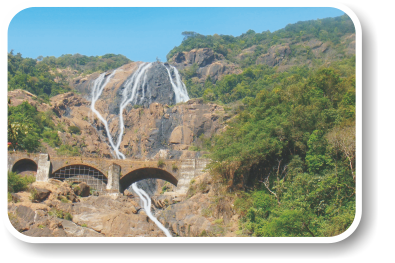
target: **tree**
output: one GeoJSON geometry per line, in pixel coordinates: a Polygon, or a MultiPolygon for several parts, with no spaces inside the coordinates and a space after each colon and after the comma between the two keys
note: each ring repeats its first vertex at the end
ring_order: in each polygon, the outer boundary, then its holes
{"type": "Polygon", "coordinates": [[[327,139],[329,143],[332,147],[335,153],[340,153],[347,159],[351,172],[353,180],[355,181],[355,157],[356,151],[355,130],[355,126],[350,126],[341,128],[337,127],[327,134],[327,139]]]}

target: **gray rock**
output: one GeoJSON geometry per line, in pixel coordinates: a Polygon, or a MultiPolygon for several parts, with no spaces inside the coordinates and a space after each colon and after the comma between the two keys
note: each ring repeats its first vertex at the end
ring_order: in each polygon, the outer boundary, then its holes
{"type": "Polygon", "coordinates": [[[76,195],[83,197],[86,197],[90,195],[90,188],[85,182],[81,182],[81,183],[74,187],[73,190],[74,191],[76,195]]]}
{"type": "Polygon", "coordinates": [[[51,191],[47,189],[42,188],[34,187],[35,193],[35,200],[39,202],[42,202],[43,201],[50,195],[51,191]]]}

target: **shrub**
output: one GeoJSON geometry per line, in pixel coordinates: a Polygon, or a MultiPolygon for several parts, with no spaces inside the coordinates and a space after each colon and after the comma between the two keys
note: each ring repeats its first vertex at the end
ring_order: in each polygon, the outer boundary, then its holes
{"type": "Polygon", "coordinates": [[[90,195],[94,195],[94,194],[96,191],[96,189],[92,188],[90,188],[90,195]]]}
{"type": "MultiPolygon", "coordinates": [[[[79,156],[80,154],[78,147],[73,147],[70,145],[62,145],[58,148],[60,149],[56,149],[58,155],[65,156],[79,156]]],[[[67,161],[66,164],[68,163],[67,161]]]]}
{"type": "Polygon", "coordinates": [[[71,221],[72,219],[72,215],[70,213],[66,212],[64,215],[64,219],[67,220],[71,221]]]}
{"type": "Polygon", "coordinates": [[[169,190],[170,188],[169,184],[167,182],[163,185],[162,189],[161,194],[163,194],[169,190]]]}
{"type": "Polygon", "coordinates": [[[202,150],[198,147],[193,145],[191,146],[189,146],[188,150],[191,151],[200,151],[202,150]]]}
{"type": "Polygon", "coordinates": [[[70,220],[71,222],[72,218],[72,215],[70,213],[62,211],[63,210],[59,210],[55,208],[48,212],[49,217],[50,216],[53,216],[61,219],[70,220]]]}
{"type": "Polygon", "coordinates": [[[158,162],[157,166],[160,168],[163,168],[161,167],[165,166],[165,162],[161,159],[159,159],[158,162]]]}
{"type": "Polygon", "coordinates": [[[37,201],[38,199],[38,193],[36,189],[35,188],[31,188],[30,191],[30,195],[29,199],[32,201],[37,201]]]}
{"type": "Polygon", "coordinates": [[[18,174],[17,174],[14,172],[8,172],[8,192],[13,193],[19,192],[22,191],[27,190],[29,184],[35,182],[35,176],[27,176],[23,177],[18,174]]]}
{"type": "Polygon", "coordinates": [[[80,226],[82,227],[86,227],[88,226],[84,223],[80,226]]]}
{"type": "Polygon", "coordinates": [[[172,169],[173,171],[177,171],[178,170],[178,166],[177,165],[173,163],[172,165],[172,169]]]}
{"type": "Polygon", "coordinates": [[[212,210],[210,208],[206,207],[207,208],[202,208],[201,213],[202,216],[207,217],[211,217],[212,215],[212,210]]]}
{"type": "Polygon", "coordinates": [[[75,126],[70,126],[68,129],[70,133],[79,135],[80,133],[81,135],[81,131],[79,127],[75,126]]]}
{"type": "Polygon", "coordinates": [[[214,222],[214,224],[222,224],[223,223],[223,219],[216,219],[214,222]]]}

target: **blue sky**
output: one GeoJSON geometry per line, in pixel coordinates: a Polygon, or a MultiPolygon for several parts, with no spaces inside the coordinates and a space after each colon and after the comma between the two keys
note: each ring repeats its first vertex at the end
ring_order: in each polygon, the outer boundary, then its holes
{"type": "Polygon", "coordinates": [[[41,55],[46,56],[59,56],[63,54],[103,55],[109,53],[122,54],[135,61],[155,61],[158,56],[162,61],[166,61],[166,55],[173,47],[181,44],[183,31],[194,31],[204,35],[223,34],[238,36],[250,29],[258,33],[268,30],[273,31],[283,28],[288,24],[314,19],[339,16],[345,13],[335,8],[30,8],[21,11],[14,17],[9,26],[8,35],[8,51],[13,49],[15,53],[20,52],[23,57],[36,58],[41,55]]]}

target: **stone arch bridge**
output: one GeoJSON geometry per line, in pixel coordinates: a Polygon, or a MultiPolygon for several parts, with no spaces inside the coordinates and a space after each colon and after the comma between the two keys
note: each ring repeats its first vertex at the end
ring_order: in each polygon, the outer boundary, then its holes
{"type": "Polygon", "coordinates": [[[102,193],[121,193],[133,183],[144,179],[153,178],[161,179],[170,182],[173,186],[173,193],[178,195],[186,194],[191,180],[204,172],[203,170],[209,161],[208,159],[188,159],[176,160],[168,159],[160,161],[156,160],[124,159],[126,160],[77,157],[51,157],[47,154],[40,154],[20,152],[8,152],[8,170],[23,174],[34,174],[36,177],[36,181],[46,181],[52,178],[64,181],[79,182],[85,182],[92,188],[102,193]]]}

